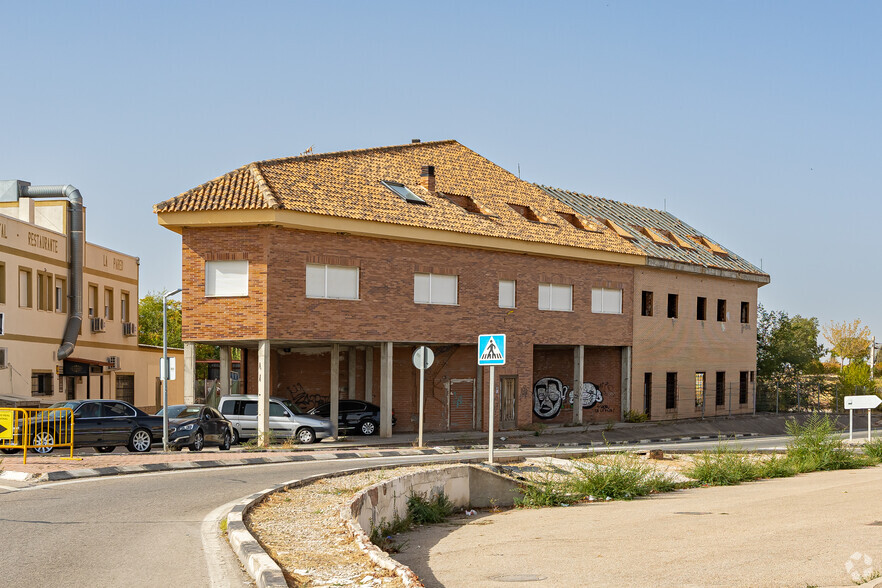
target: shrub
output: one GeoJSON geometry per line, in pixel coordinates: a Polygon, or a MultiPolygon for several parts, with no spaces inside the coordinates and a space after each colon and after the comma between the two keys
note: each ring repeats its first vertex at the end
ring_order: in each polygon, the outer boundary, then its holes
{"type": "Polygon", "coordinates": [[[864,444],[863,449],[865,456],[877,463],[882,462],[882,438],[876,438],[864,444]]]}
{"type": "Polygon", "coordinates": [[[650,419],[647,414],[643,412],[631,410],[627,410],[624,416],[624,422],[633,423],[639,423],[646,422],[650,419]]]}
{"type": "Polygon", "coordinates": [[[871,461],[856,454],[845,446],[836,425],[827,415],[813,414],[802,425],[795,420],[789,421],[786,426],[786,431],[794,438],[788,445],[787,458],[799,473],[807,472],[857,468],[867,465],[871,461]]]}
{"type": "Polygon", "coordinates": [[[430,500],[418,494],[411,494],[408,498],[407,504],[408,512],[408,516],[413,523],[418,524],[434,524],[442,522],[453,513],[454,509],[453,505],[444,493],[440,493],[430,500]]]}
{"type": "Polygon", "coordinates": [[[687,476],[706,484],[719,486],[726,485],[734,485],[742,482],[755,480],[762,476],[761,465],[747,455],[734,452],[725,443],[720,443],[715,450],[703,452],[694,458],[692,466],[685,472],[687,476]]]}

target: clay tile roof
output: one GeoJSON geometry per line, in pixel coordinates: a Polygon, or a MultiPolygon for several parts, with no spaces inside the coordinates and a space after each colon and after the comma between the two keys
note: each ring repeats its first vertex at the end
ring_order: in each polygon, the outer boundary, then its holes
{"type": "Polygon", "coordinates": [[[561,245],[641,256],[643,252],[608,228],[586,218],[584,222],[591,230],[581,230],[556,213],[561,212],[576,214],[537,186],[521,179],[453,140],[448,140],[321,154],[312,154],[252,163],[154,206],[155,213],[273,208],[322,215],[561,245]],[[427,206],[410,204],[382,184],[383,180],[403,184],[426,202],[427,206]],[[435,192],[430,192],[421,185],[420,169],[428,164],[435,167],[435,192]],[[539,220],[529,220],[512,208],[511,204],[532,210],[539,220]],[[462,207],[469,199],[479,207],[480,214],[462,207]]]}

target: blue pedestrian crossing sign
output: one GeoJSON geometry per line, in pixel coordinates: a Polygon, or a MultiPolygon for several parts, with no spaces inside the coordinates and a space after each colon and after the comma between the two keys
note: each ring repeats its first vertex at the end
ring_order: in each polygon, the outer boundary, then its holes
{"type": "Polygon", "coordinates": [[[505,365],[506,343],[506,334],[488,334],[479,336],[478,349],[478,365],[505,365]]]}

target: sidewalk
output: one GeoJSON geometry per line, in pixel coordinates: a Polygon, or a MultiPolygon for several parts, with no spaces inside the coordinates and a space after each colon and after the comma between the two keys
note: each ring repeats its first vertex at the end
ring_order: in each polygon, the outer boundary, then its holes
{"type": "MultiPolygon", "coordinates": [[[[465,433],[424,433],[424,449],[415,449],[416,437],[414,433],[394,434],[391,438],[367,437],[350,437],[337,441],[266,450],[235,448],[225,452],[217,450],[164,452],[155,450],[145,454],[130,453],[121,448],[109,454],[98,454],[89,449],[76,450],[74,461],[60,459],[67,453],[57,450],[47,457],[28,451],[28,464],[22,464],[22,454],[0,456],[0,479],[45,481],[157,471],[271,463],[408,455],[429,455],[454,452],[460,449],[486,448],[488,433],[469,432],[465,433]]],[[[611,428],[602,424],[577,427],[553,426],[539,432],[515,430],[497,433],[494,437],[497,448],[513,448],[598,446],[671,441],[784,434],[787,415],[762,415],[756,416],[654,423],[617,423],[611,428]]]]}

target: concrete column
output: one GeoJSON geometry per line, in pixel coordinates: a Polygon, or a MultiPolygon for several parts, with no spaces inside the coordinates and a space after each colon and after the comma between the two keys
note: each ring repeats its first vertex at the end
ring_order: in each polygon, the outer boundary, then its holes
{"type": "Polygon", "coordinates": [[[348,379],[347,396],[350,400],[356,398],[356,365],[357,349],[351,346],[348,350],[348,379]]]}
{"type": "Polygon", "coordinates": [[[231,351],[231,348],[228,346],[219,346],[219,388],[221,396],[225,396],[230,394],[231,351]]]}
{"type": "Polygon", "coordinates": [[[573,424],[582,424],[583,420],[582,386],[584,375],[584,345],[579,345],[574,347],[574,369],[573,392],[574,396],[573,409],[573,424]]]}
{"type": "Polygon", "coordinates": [[[365,401],[368,402],[373,403],[373,376],[374,354],[374,348],[370,346],[365,349],[365,374],[364,397],[365,401]]]}
{"type": "Polygon", "coordinates": [[[393,341],[381,343],[380,390],[380,406],[381,412],[380,433],[380,437],[385,438],[391,437],[392,431],[392,393],[393,371],[393,341]]]}
{"type": "Polygon", "coordinates": [[[340,345],[335,343],[331,345],[330,372],[330,416],[332,436],[336,441],[338,436],[339,402],[339,367],[340,345]]]}
{"type": "Polygon", "coordinates": [[[631,375],[632,368],[631,366],[632,348],[630,347],[622,347],[622,352],[621,401],[621,409],[622,413],[621,418],[624,422],[625,413],[631,410],[631,392],[632,394],[631,375]]]}
{"type": "Polygon", "coordinates": [[[184,342],[184,372],[183,376],[184,380],[184,404],[195,404],[195,342],[184,342]]]}
{"type": "Polygon", "coordinates": [[[270,344],[268,340],[260,340],[258,348],[258,371],[257,378],[258,398],[257,433],[259,446],[267,446],[269,438],[269,400],[271,393],[270,358],[270,344]]]}

